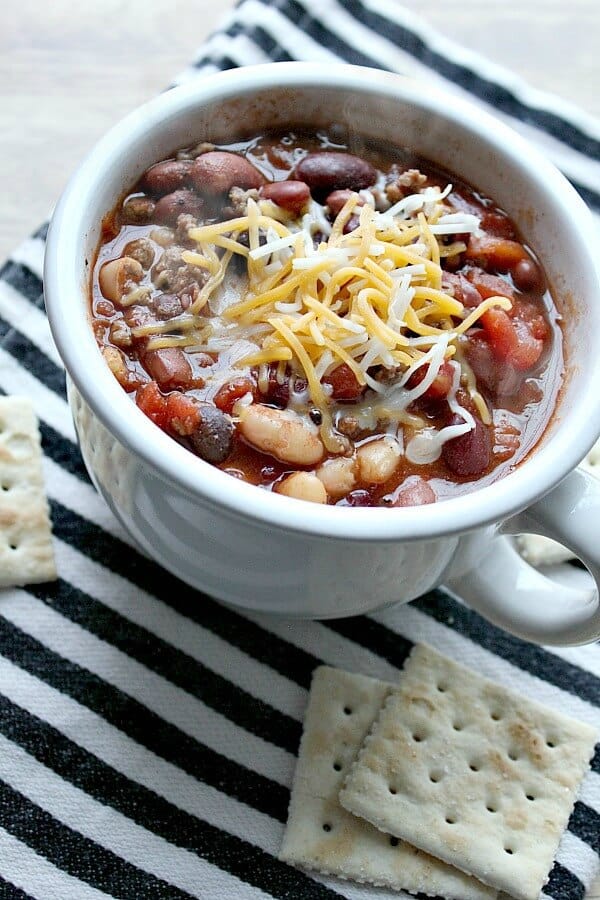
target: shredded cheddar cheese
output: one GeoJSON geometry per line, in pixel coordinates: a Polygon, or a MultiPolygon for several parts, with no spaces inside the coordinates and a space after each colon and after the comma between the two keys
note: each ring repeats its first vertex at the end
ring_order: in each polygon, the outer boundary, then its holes
{"type": "MultiPolygon", "coordinates": [[[[444,360],[453,360],[454,384],[450,403],[456,405],[456,388],[462,383],[485,424],[492,420],[467,363],[457,351],[459,338],[490,308],[510,309],[511,302],[499,295],[482,301],[476,308],[465,310],[461,302],[442,289],[441,259],[464,251],[463,242],[444,243],[444,237],[477,231],[478,218],[463,212],[449,212],[444,200],[452,190],[450,185],[443,191],[431,187],[405,198],[381,214],[372,201],[353,193],[331,224],[314,201],[301,219],[294,219],[269,201],[248,199],[246,214],[227,221],[191,228],[187,233],[198,249],[184,251],[182,261],[206,270],[209,277],[187,312],[176,319],[132,329],[136,336],[148,335],[151,347],[178,346],[211,350],[228,347],[241,337],[249,350],[234,360],[235,367],[257,366],[259,386],[266,383],[269,364],[276,363],[282,378],[287,365],[306,379],[310,403],[321,412],[321,436],[329,452],[342,452],[344,439],[335,431],[325,376],[343,362],[359,383],[373,389],[370,399],[356,405],[356,416],[365,421],[383,418],[414,429],[421,420],[406,408],[432,384],[444,360]],[[243,289],[225,303],[219,299],[232,257],[240,257],[245,268],[243,289]],[[410,376],[422,367],[426,374],[415,388],[408,388],[410,376]],[[343,231],[351,217],[358,217],[358,226],[347,234],[343,231]],[[200,315],[207,303],[214,315],[200,315]],[[386,370],[391,374],[387,380],[377,373],[386,370]],[[244,245],[238,239],[247,234],[244,245]]],[[[406,450],[409,456],[426,459],[433,452],[431,442],[413,437],[406,450]]]]}

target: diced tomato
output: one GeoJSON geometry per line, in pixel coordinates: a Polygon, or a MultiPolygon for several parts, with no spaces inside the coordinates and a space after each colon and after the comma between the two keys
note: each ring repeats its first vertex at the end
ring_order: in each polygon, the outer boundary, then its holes
{"type": "Polygon", "coordinates": [[[200,410],[197,402],[192,398],[178,391],[174,391],[167,395],[166,400],[166,415],[167,427],[178,434],[184,436],[188,436],[194,433],[197,429],[200,423],[200,410]]]}
{"type": "Polygon", "coordinates": [[[360,385],[354,373],[347,364],[343,363],[334,369],[322,379],[323,383],[331,386],[332,390],[332,398],[336,400],[344,400],[351,401],[356,400],[361,396],[364,391],[364,387],[360,385]]]}
{"type": "MultiPolygon", "coordinates": [[[[444,399],[450,391],[452,386],[454,375],[454,371],[449,362],[444,361],[440,367],[438,373],[430,386],[421,396],[424,399],[434,401],[444,399]]],[[[407,383],[407,387],[411,389],[415,387],[423,381],[427,372],[427,366],[423,365],[418,368],[410,377],[407,383]]]]}
{"type": "Polygon", "coordinates": [[[160,391],[158,385],[155,381],[151,381],[137,389],[136,403],[140,410],[162,429],[166,429],[167,419],[167,403],[166,398],[160,391]]]}
{"type": "Polygon", "coordinates": [[[543,349],[543,341],[535,337],[524,320],[517,318],[512,318],[502,309],[491,309],[482,315],[481,322],[495,357],[501,361],[509,363],[517,370],[524,371],[533,367],[539,359],[543,349]]]}
{"type": "Polygon", "coordinates": [[[157,383],[153,380],[139,388],[136,398],[137,405],[158,427],[167,432],[174,432],[180,435],[190,435],[195,431],[200,422],[200,414],[197,402],[179,391],[172,392],[167,395],[162,394],[157,383]]]}
{"type": "Polygon", "coordinates": [[[483,271],[479,268],[473,267],[468,270],[466,276],[477,290],[482,300],[488,299],[493,296],[502,296],[514,301],[515,295],[514,291],[507,281],[499,276],[489,274],[483,271]]]}
{"type": "Polygon", "coordinates": [[[500,272],[507,272],[516,266],[519,262],[530,258],[526,250],[519,242],[486,235],[472,235],[468,243],[465,256],[467,260],[476,262],[485,268],[500,272]]]}
{"type": "Polygon", "coordinates": [[[235,403],[244,396],[249,393],[255,396],[257,392],[256,385],[252,379],[244,376],[240,376],[222,385],[214,396],[213,401],[218,408],[231,415],[235,403]]]}

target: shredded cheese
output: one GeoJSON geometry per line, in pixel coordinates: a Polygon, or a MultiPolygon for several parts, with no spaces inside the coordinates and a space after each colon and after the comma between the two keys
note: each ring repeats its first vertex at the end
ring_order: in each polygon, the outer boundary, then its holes
{"type": "Polygon", "coordinates": [[[353,193],[331,225],[320,204],[313,201],[299,220],[268,201],[247,200],[246,214],[230,220],[189,229],[188,235],[198,249],[184,251],[183,261],[206,270],[210,275],[189,310],[177,319],[136,328],[135,335],[149,335],[153,347],[174,345],[231,348],[242,335],[247,351],[236,358],[234,365],[257,367],[259,386],[267,386],[269,364],[275,363],[282,378],[287,365],[307,380],[307,400],[322,413],[321,436],[329,452],[343,452],[346,442],[334,429],[330,391],[322,379],[341,362],[352,372],[358,384],[373,389],[359,412],[365,421],[384,420],[408,429],[409,440],[402,441],[407,457],[415,462],[436,459],[445,440],[474,427],[472,416],[457,403],[456,392],[461,380],[484,423],[491,417],[470,369],[457,350],[459,338],[491,307],[511,308],[506,297],[491,297],[469,310],[442,289],[441,259],[464,251],[463,242],[444,243],[448,236],[479,232],[479,219],[471,214],[451,211],[444,201],[452,189],[450,184],[442,191],[432,187],[404,198],[384,212],[377,212],[372,195],[353,193]],[[462,417],[464,424],[436,430],[406,408],[432,385],[444,361],[453,359],[454,380],[449,406],[462,417]],[[244,260],[247,274],[244,291],[223,304],[219,290],[234,254],[244,260]],[[425,375],[415,387],[407,387],[412,374],[425,366],[425,375]],[[344,229],[351,217],[358,217],[358,227],[345,234],[344,229]],[[209,301],[213,316],[198,315],[209,301]]]}

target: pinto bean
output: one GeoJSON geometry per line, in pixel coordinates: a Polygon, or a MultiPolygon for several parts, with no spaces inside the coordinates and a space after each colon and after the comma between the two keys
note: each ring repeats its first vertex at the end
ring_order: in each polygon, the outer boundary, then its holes
{"type": "Polygon", "coordinates": [[[324,448],[316,427],[307,422],[298,414],[290,410],[281,410],[264,406],[260,404],[255,404],[241,410],[239,429],[243,437],[252,445],[286,463],[309,466],[319,462],[324,455],[324,448]]]}
{"type": "Polygon", "coordinates": [[[317,476],[323,484],[328,495],[335,499],[339,499],[352,491],[356,482],[356,460],[351,457],[337,457],[325,461],[318,469],[316,473],[317,476]]]}
{"type": "Polygon", "coordinates": [[[385,437],[367,443],[360,446],[357,451],[357,463],[361,480],[368,484],[382,484],[390,478],[398,466],[401,453],[400,446],[396,440],[390,437],[385,437]]]}
{"type": "Polygon", "coordinates": [[[201,214],[203,207],[203,200],[191,190],[184,188],[175,191],[160,198],[156,204],[154,215],[156,221],[162,224],[172,225],[176,224],[178,218],[182,213],[189,214],[196,217],[201,214]]]}
{"type": "Polygon", "coordinates": [[[524,292],[541,290],[543,286],[543,279],[541,271],[538,265],[532,259],[521,259],[511,271],[512,278],[515,285],[519,290],[524,292]]]}
{"type": "Polygon", "coordinates": [[[303,211],[310,199],[310,190],[307,184],[302,181],[294,180],[288,180],[271,183],[263,186],[260,191],[260,196],[265,199],[269,200],[289,212],[298,215],[303,211]]]}
{"type": "Polygon", "coordinates": [[[122,210],[125,218],[128,223],[135,224],[147,223],[151,218],[155,209],[155,202],[151,198],[137,195],[127,198],[124,202],[122,210]]]}
{"type": "Polygon", "coordinates": [[[197,428],[188,438],[195,453],[203,459],[211,463],[221,463],[230,455],[233,444],[234,426],[232,420],[221,411],[211,404],[200,404],[200,422],[197,428]]]}
{"type": "Polygon", "coordinates": [[[184,388],[188,387],[193,378],[192,368],[188,359],[182,350],[177,346],[144,352],[142,361],[145,368],[153,379],[164,389],[184,388]]]}
{"type": "Polygon", "coordinates": [[[327,195],[336,190],[347,189],[358,191],[375,183],[377,176],[377,172],[371,164],[359,157],[344,152],[323,151],[310,153],[302,159],[295,169],[295,176],[307,183],[312,192],[316,192],[322,197],[327,195]]]}
{"type": "Polygon", "coordinates": [[[188,184],[192,164],[192,160],[165,160],[150,167],[142,177],[142,183],[144,190],[155,196],[160,197],[178,190],[188,184]]]}
{"type": "Polygon", "coordinates": [[[417,506],[430,504],[435,502],[437,498],[433,489],[427,481],[419,476],[416,476],[412,479],[407,479],[408,483],[402,485],[392,503],[392,507],[400,507],[417,506]]]}
{"type": "MultiPolygon", "coordinates": [[[[465,434],[447,441],[443,446],[442,457],[447,467],[455,474],[462,477],[472,477],[483,474],[489,466],[491,457],[491,444],[489,431],[479,418],[475,416],[475,428],[465,434]]],[[[462,424],[463,420],[460,416],[454,415],[449,424],[462,424]]]]}
{"type": "Polygon", "coordinates": [[[315,474],[307,472],[299,471],[288,476],[276,486],[276,492],[297,499],[323,504],[326,504],[328,498],[326,489],[321,481],[315,474]]]}
{"type": "Polygon", "coordinates": [[[245,158],[233,153],[222,151],[211,151],[201,155],[194,160],[190,175],[192,184],[202,193],[212,196],[227,194],[232,187],[249,188],[260,188],[264,183],[264,179],[261,173],[245,158]]]}
{"type": "Polygon", "coordinates": [[[151,242],[145,238],[138,238],[138,239],[128,242],[123,249],[123,253],[130,258],[135,259],[141,265],[144,270],[148,270],[152,265],[154,261],[155,252],[151,242]]]}
{"type": "Polygon", "coordinates": [[[99,273],[99,286],[104,297],[119,305],[123,297],[143,278],[143,269],[139,262],[132,258],[127,256],[109,261],[102,266],[99,273]]]}

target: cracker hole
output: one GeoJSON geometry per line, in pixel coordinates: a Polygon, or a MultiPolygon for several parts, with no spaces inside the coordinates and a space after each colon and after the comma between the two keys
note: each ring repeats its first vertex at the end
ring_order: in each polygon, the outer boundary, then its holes
{"type": "Polygon", "coordinates": [[[446,686],[443,684],[438,684],[437,687],[438,692],[443,693],[447,692],[446,691],[446,686]]]}
{"type": "Polygon", "coordinates": [[[499,712],[495,711],[491,711],[491,719],[496,722],[500,721],[502,717],[499,712]]]}
{"type": "Polygon", "coordinates": [[[345,715],[351,715],[353,711],[351,707],[347,706],[344,706],[343,711],[345,715]]]}
{"type": "Polygon", "coordinates": [[[9,543],[9,547],[12,551],[16,551],[18,548],[18,544],[14,543],[15,542],[11,542],[9,543]]]}
{"type": "Polygon", "coordinates": [[[458,732],[462,731],[464,726],[461,722],[455,722],[453,725],[453,730],[457,731],[458,732]]]}
{"type": "Polygon", "coordinates": [[[492,804],[486,804],[486,809],[489,813],[494,814],[498,811],[497,807],[492,804]]]}
{"type": "Polygon", "coordinates": [[[526,799],[531,802],[534,802],[536,798],[535,797],[534,795],[530,794],[526,794],[526,799]]]}
{"type": "Polygon", "coordinates": [[[412,739],[416,742],[418,743],[423,741],[424,739],[423,735],[419,733],[413,733],[412,735],[412,739]]]}
{"type": "Polygon", "coordinates": [[[513,750],[508,751],[508,758],[512,761],[517,761],[519,757],[518,758],[518,754],[513,750]]]}
{"type": "Polygon", "coordinates": [[[549,748],[554,748],[556,747],[556,743],[555,742],[551,740],[547,740],[546,742],[546,746],[549,748]]]}
{"type": "Polygon", "coordinates": [[[2,483],[1,485],[1,489],[3,492],[7,492],[9,491],[11,487],[10,485],[6,483],[2,483]]]}
{"type": "Polygon", "coordinates": [[[390,794],[392,795],[396,795],[397,793],[397,789],[392,786],[389,786],[388,789],[390,794]]]}
{"type": "Polygon", "coordinates": [[[331,832],[332,828],[331,824],[327,823],[324,823],[322,827],[322,830],[327,833],[331,832]]]}
{"type": "Polygon", "coordinates": [[[334,762],[333,767],[334,771],[339,772],[342,770],[342,764],[336,761],[337,762],[334,762]]]}
{"type": "Polygon", "coordinates": [[[473,772],[479,772],[480,768],[478,764],[475,762],[471,762],[469,765],[469,769],[473,772]]]}
{"type": "Polygon", "coordinates": [[[399,843],[399,840],[395,837],[391,836],[389,842],[391,847],[397,847],[399,843]]]}
{"type": "Polygon", "coordinates": [[[445,821],[447,824],[452,825],[456,824],[456,820],[454,817],[450,816],[446,816],[445,821]]]}
{"type": "Polygon", "coordinates": [[[514,855],[514,849],[510,847],[504,847],[504,852],[509,855],[514,855]]]}
{"type": "Polygon", "coordinates": [[[440,773],[436,771],[434,771],[429,773],[429,778],[432,783],[439,783],[442,777],[440,773]]]}

